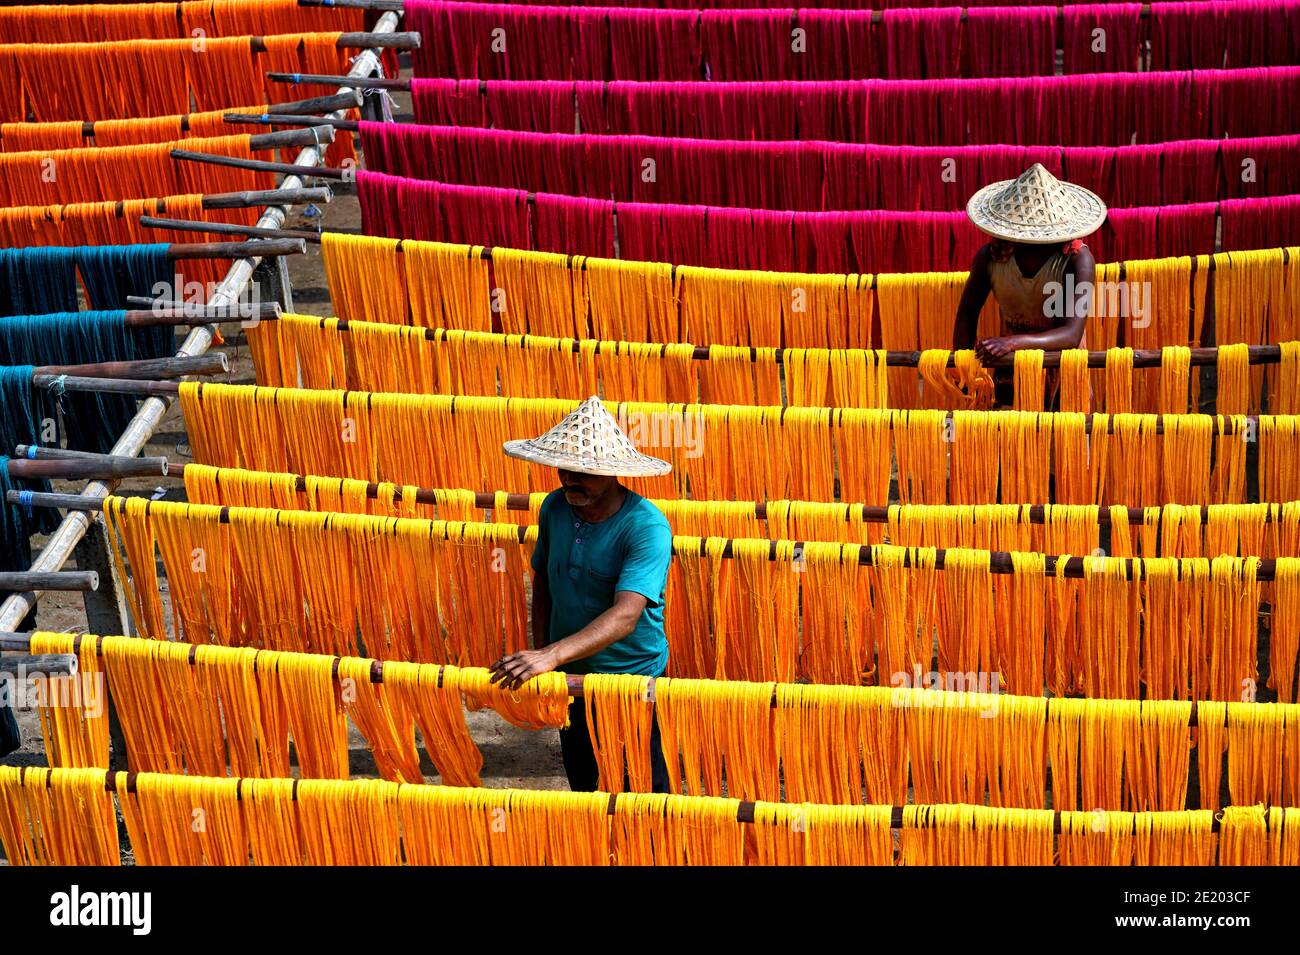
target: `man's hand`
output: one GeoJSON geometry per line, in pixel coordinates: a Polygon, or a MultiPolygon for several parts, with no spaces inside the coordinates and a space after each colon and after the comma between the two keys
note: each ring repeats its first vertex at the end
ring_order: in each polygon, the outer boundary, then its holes
{"type": "Polygon", "coordinates": [[[523,650],[505,657],[493,664],[491,682],[509,690],[514,690],[533,677],[556,669],[556,662],[550,646],[533,650],[523,650]]]}
{"type": "Polygon", "coordinates": [[[1019,346],[1019,342],[1016,336],[1004,336],[984,339],[978,342],[975,347],[976,355],[984,365],[989,365],[1014,352],[1019,346]]]}

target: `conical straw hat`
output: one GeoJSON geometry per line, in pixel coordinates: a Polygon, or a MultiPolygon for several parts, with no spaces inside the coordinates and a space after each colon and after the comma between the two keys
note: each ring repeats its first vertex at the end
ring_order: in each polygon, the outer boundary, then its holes
{"type": "Polygon", "coordinates": [[[512,440],[504,443],[503,450],[509,456],[531,462],[581,473],[610,476],[636,477],[665,475],[672,470],[668,462],[640,453],[597,397],[591,396],[551,430],[537,438],[512,440]]]}
{"type": "Polygon", "coordinates": [[[998,182],[980,189],[968,202],[967,213],[972,222],[983,231],[997,238],[1009,241],[1034,244],[1065,242],[1090,235],[1098,229],[1106,219],[1106,206],[1098,196],[1083,187],[1059,180],[1037,162],[1016,179],[998,182]]]}

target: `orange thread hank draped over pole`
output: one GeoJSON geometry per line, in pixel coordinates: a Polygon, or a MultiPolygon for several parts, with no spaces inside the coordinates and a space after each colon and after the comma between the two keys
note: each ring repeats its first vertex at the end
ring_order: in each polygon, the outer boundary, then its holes
{"type": "Polygon", "coordinates": [[[170,157],[170,150],[179,146],[219,155],[250,159],[249,135],[237,135],[205,139],[108,147],[14,153],[0,153],[0,203],[10,206],[46,206],[56,203],[79,203],[91,200],[136,199],[159,195],[179,195],[203,192],[226,192],[270,188],[275,184],[270,173],[230,167],[177,162],[170,157]]]}
{"type": "Polygon", "coordinates": [[[38,123],[62,120],[91,121],[186,114],[192,107],[201,113],[241,103],[270,102],[276,91],[264,76],[269,71],[346,73],[348,52],[337,47],[339,33],[304,33],[263,36],[266,53],[254,54],[251,36],[188,36],[182,39],[133,39],[107,42],[23,43],[0,45],[0,93],[5,93],[0,118],[7,122],[24,122],[30,113],[38,123]],[[85,83],[86,76],[96,76],[99,82],[85,83]]]}

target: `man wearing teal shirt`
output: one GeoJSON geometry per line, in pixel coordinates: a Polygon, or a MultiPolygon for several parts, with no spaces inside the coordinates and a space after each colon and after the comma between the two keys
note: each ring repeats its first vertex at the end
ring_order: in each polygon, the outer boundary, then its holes
{"type": "MultiPolygon", "coordinates": [[[[665,516],[649,501],[623,486],[617,478],[667,473],[671,465],[639,453],[596,397],[589,399],[553,430],[535,440],[506,442],[505,451],[512,456],[557,467],[562,487],[547,496],[539,512],[538,536],[533,558],[532,632],[534,648],[509,655],[494,665],[493,681],[514,689],[536,674],[557,670],[573,673],[621,673],[662,676],[669,656],[663,625],[664,596],[672,546],[672,534],[665,516]]],[[[581,699],[570,706],[570,726],[560,732],[565,770],[573,791],[592,791],[598,788],[598,771],[581,699]]],[[[668,777],[656,721],[652,726],[650,751],[654,792],[669,792],[668,777]]]]}

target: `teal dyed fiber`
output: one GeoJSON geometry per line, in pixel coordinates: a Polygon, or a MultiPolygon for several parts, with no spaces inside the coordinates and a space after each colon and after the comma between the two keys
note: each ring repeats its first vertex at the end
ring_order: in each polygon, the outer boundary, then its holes
{"type": "MultiPolygon", "coordinates": [[[[0,249],[0,316],[32,315],[78,311],[78,272],[90,310],[128,309],[127,296],[157,297],[154,287],[163,282],[168,290],[161,297],[170,299],[181,297],[181,290],[176,290],[173,264],[167,258],[168,244],[156,244],[0,249]]],[[[174,330],[166,326],[139,333],[151,340],[149,355],[159,357],[173,353],[174,330]]]]}
{"type": "Polygon", "coordinates": [[[0,569],[11,570],[28,569],[31,559],[29,539],[33,533],[49,533],[57,524],[55,512],[49,509],[34,509],[32,518],[25,517],[20,508],[7,502],[7,492],[12,489],[50,491],[49,481],[12,480],[8,475],[7,460],[18,444],[40,444],[40,420],[53,410],[46,405],[45,398],[34,391],[31,384],[32,366],[0,366],[0,506],[3,510],[3,520],[0,524],[0,569]]]}
{"type": "MultiPolygon", "coordinates": [[[[123,311],[87,311],[37,315],[0,317],[0,364],[58,365],[130,360],[165,356],[169,351],[158,352],[157,341],[125,327],[123,311]]],[[[128,396],[87,393],[68,394],[62,398],[68,448],[107,453],[135,412],[136,400],[128,396]]]]}
{"type": "MultiPolygon", "coordinates": [[[[130,308],[126,300],[127,296],[160,297],[170,300],[181,300],[184,290],[173,288],[176,282],[174,264],[167,259],[168,244],[143,244],[127,246],[86,246],[73,249],[91,308],[101,310],[130,308]],[[164,283],[168,290],[159,296],[155,293],[155,286],[164,283]]],[[[149,357],[163,357],[174,354],[174,328],[164,326],[134,333],[150,342],[146,350],[149,357]]]]}
{"type": "MultiPolygon", "coordinates": [[[[48,409],[37,406],[44,398],[32,390],[32,366],[0,366],[0,571],[22,571],[30,568],[32,557],[30,539],[33,534],[52,532],[58,524],[57,513],[51,509],[33,507],[30,518],[20,505],[8,503],[9,490],[49,491],[49,481],[13,480],[8,473],[8,456],[16,445],[39,443],[39,422],[48,409]]],[[[10,708],[0,706],[0,758],[21,744],[17,725],[10,708]]],[[[35,610],[17,628],[35,627],[35,610]]],[[[10,595],[0,591],[0,604],[10,595]]]]}
{"type": "Polygon", "coordinates": [[[68,248],[51,247],[43,248],[0,249],[0,316],[46,313],[77,310],[78,304],[75,250],[68,248]]]}

